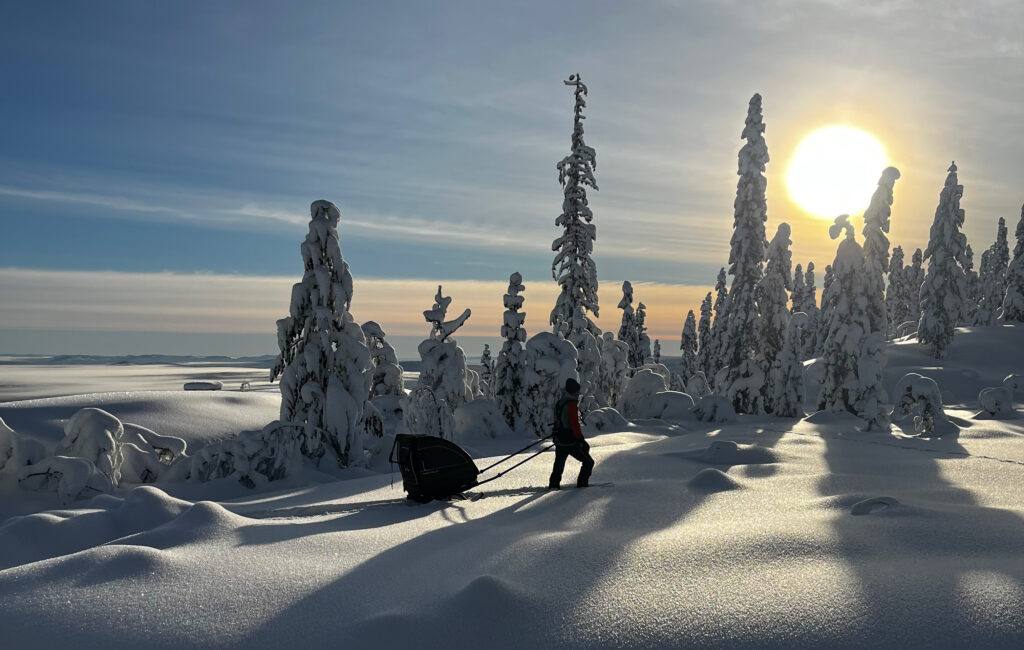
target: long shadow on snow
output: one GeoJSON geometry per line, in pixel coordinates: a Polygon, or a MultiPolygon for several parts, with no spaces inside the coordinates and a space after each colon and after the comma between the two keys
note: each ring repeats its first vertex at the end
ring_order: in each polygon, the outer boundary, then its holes
{"type": "MultiPolygon", "coordinates": [[[[948,481],[942,469],[954,475],[959,463],[990,463],[982,459],[958,459],[918,450],[897,448],[880,450],[874,443],[890,444],[898,441],[882,434],[851,431],[840,436],[824,435],[828,473],[819,483],[819,493],[831,499],[835,507],[832,525],[838,537],[838,551],[859,582],[860,602],[868,610],[858,630],[850,630],[844,643],[858,647],[988,647],[1012,637],[1014,647],[1024,647],[1024,618],[1019,616],[1019,594],[1024,582],[1021,542],[1024,538],[1024,520],[1012,511],[980,505],[971,491],[948,481]],[[1016,585],[1002,596],[1017,594],[1018,602],[1004,601],[1002,612],[975,604],[973,613],[965,609],[964,579],[974,582],[990,580],[993,573],[1016,585]],[[857,517],[849,511],[853,502],[873,496],[893,496],[902,504],[857,517]],[[979,624],[995,613],[1003,629],[994,631],[979,624]]],[[[964,452],[953,436],[937,442],[899,441],[954,452],[964,452]]],[[[992,471],[1020,471],[993,463],[992,471]]]]}
{"type": "MultiPolygon", "coordinates": [[[[246,641],[268,647],[291,645],[318,646],[344,641],[351,647],[439,647],[515,647],[538,643],[543,647],[580,644],[620,645],[615,639],[594,640],[585,636],[588,608],[601,606],[600,584],[606,575],[642,537],[676,524],[701,504],[708,495],[686,490],[678,477],[671,480],[680,487],[676,499],[645,498],[650,482],[662,479],[644,477],[643,468],[657,453],[640,446],[598,458],[595,481],[615,481],[614,489],[566,490],[551,494],[527,486],[489,492],[483,507],[494,498],[524,496],[505,507],[475,519],[429,531],[372,556],[333,582],[280,611],[246,641]]],[[[783,435],[783,431],[764,431],[742,422],[717,434],[721,437],[772,445],[783,435]]],[[[676,472],[687,465],[667,456],[662,460],[676,472]]],[[[468,517],[476,504],[464,504],[461,517],[468,517]]],[[[574,478],[577,465],[567,466],[566,479],[574,478]]],[[[702,468],[693,462],[691,476],[702,468]]],[[[551,462],[550,456],[544,455],[543,465],[551,462]]]]}

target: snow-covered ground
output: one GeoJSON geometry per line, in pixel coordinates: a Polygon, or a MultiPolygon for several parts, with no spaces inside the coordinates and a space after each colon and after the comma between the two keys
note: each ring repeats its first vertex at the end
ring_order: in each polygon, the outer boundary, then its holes
{"type": "MultiPolygon", "coordinates": [[[[936,379],[953,407],[946,412],[957,431],[941,439],[923,440],[900,433],[863,433],[853,417],[820,413],[802,421],[744,416],[729,424],[638,422],[627,431],[592,436],[596,482],[614,485],[547,492],[548,454],[479,490],[482,500],[410,505],[403,500],[400,477],[354,471],[348,481],[277,484],[264,493],[226,484],[144,486],[77,505],[0,522],[0,645],[22,648],[77,647],[238,647],[1024,647],[1024,419],[975,419],[977,391],[1024,367],[1024,328],[961,329],[941,370],[913,342],[891,346],[887,387],[911,370],[936,379]]],[[[102,395],[65,398],[198,443],[200,425],[184,420],[199,408],[223,413],[218,435],[229,434],[232,408],[240,431],[275,416],[273,393],[138,393],[96,402],[102,395]]],[[[0,416],[18,430],[48,437],[60,417],[57,400],[44,400],[51,414],[29,417],[32,402],[0,404],[0,416]]],[[[524,441],[509,439],[468,445],[481,466],[524,441]]],[[[808,397],[816,393],[813,363],[808,372],[808,397]]],[[[4,492],[3,500],[25,498],[21,492],[4,492]]]]}

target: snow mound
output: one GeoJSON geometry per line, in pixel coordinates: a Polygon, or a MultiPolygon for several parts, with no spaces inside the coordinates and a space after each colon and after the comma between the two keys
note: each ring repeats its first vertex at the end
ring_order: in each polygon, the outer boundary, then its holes
{"type": "Polygon", "coordinates": [[[730,440],[715,440],[706,448],[675,453],[675,455],[689,459],[710,464],[731,466],[738,465],[772,464],[782,461],[779,453],[771,449],[753,444],[740,444],[730,440]]]}
{"type": "Polygon", "coordinates": [[[460,442],[468,440],[483,438],[491,439],[511,435],[511,431],[504,419],[499,406],[495,401],[486,399],[478,399],[459,406],[454,413],[456,441],[460,442]]]}
{"type": "Polygon", "coordinates": [[[586,416],[586,424],[587,428],[596,432],[606,433],[622,431],[627,431],[630,427],[630,423],[616,409],[609,407],[605,407],[594,410],[586,416]]]}
{"type": "Polygon", "coordinates": [[[712,493],[740,489],[743,487],[738,481],[719,469],[713,468],[706,468],[701,470],[692,478],[687,483],[688,487],[696,491],[707,493],[712,493]]]}
{"type": "Polygon", "coordinates": [[[101,495],[90,501],[87,510],[76,511],[72,514],[47,512],[12,518],[0,526],[0,570],[72,553],[155,527],[172,520],[190,506],[189,502],[174,498],[154,487],[144,486],[133,489],[124,499],[109,495],[101,495]]]}
{"type": "Polygon", "coordinates": [[[731,401],[720,395],[714,394],[708,394],[701,398],[692,410],[692,414],[697,420],[702,422],[723,423],[733,422],[736,418],[736,413],[731,401]]]}
{"type": "Polygon", "coordinates": [[[898,500],[892,497],[884,496],[878,496],[859,501],[850,507],[850,514],[856,516],[866,515],[890,509],[901,504],[898,500]]]}
{"type": "Polygon", "coordinates": [[[150,547],[160,550],[164,550],[203,543],[234,542],[236,538],[235,531],[242,526],[255,523],[251,519],[232,513],[220,505],[211,501],[200,501],[188,507],[177,516],[163,524],[140,533],[122,538],[119,543],[150,547]]]}

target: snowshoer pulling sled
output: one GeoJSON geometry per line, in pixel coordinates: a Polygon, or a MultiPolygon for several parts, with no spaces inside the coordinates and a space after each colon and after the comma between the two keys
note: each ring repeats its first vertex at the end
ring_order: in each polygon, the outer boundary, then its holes
{"type": "Polygon", "coordinates": [[[588,487],[590,477],[595,463],[589,452],[589,445],[586,441],[581,430],[578,403],[580,385],[576,380],[569,378],[565,384],[565,395],[556,403],[554,411],[554,422],[552,438],[555,444],[555,459],[549,483],[549,489],[559,489],[562,476],[567,458],[571,456],[580,461],[582,465],[577,480],[577,487],[588,487]]]}

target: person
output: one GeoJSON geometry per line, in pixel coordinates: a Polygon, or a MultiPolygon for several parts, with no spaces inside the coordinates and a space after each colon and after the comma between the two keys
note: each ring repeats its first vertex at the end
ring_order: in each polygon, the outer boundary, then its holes
{"type": "Polygon", "coordinates": [[[577,487],[587,487],[595,463],[589,452],[589,445],[586,441],[581,430],[578,403],[580,384],[570,377],[565,383],[565,393],[555,406],[553,431],[552,436],[555,447],[555,458],[548,489],[559,489],[562,476],[567,458],[571,456],[580,461],[582,465],[577,480],[577,487]]]}

